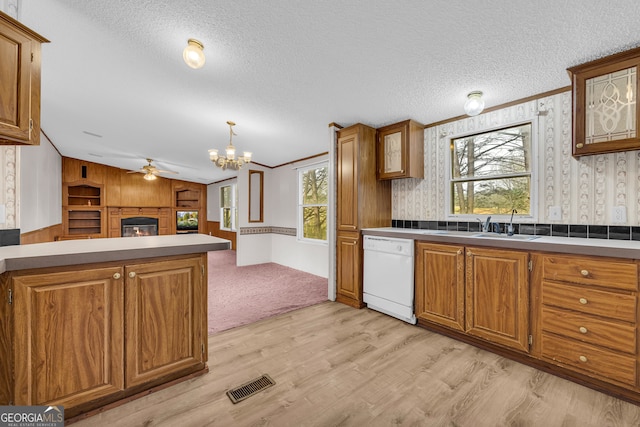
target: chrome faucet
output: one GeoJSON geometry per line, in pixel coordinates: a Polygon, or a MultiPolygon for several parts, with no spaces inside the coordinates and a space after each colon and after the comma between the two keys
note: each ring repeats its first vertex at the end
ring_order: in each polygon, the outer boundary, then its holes
{"type": "Polygon", "coordinates": [[[511,218],[510,223],[508,227],[507,233],[509,236],[513,236],[514,234],[513,221],[513,217],[514,213],[518,213],[516,209],[513,209],[511,214],[511,218]]]}
{"type": "Polygon", "coordinates": [[[488,216],[483,227],[483,232],[490,232],[490,222],[491,216],[488,216]]]}

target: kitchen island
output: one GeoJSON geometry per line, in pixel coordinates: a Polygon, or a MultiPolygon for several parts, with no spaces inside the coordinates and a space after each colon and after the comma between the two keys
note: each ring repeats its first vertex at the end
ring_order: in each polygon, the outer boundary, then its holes
{"type": "Polygon", "coordinates": [[[197,234],[79,240],[4,247],[0,248],[0,396],[0,405],[63,405],[66,419],[73,418],[160,387],[207,372],[207,251],[230,249],[230,242],[215,237],[197,234]]]}

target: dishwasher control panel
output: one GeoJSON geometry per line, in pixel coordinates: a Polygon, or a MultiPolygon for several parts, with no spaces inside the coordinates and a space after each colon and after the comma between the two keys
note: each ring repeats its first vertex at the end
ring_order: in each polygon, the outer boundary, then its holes
{"type": "Polygon", "coordinates": [[[365,235],[364,238],[363,247],[365,251],[369,250],[408,256],[413,256],[414,250],[414,241],[410,239],[389,238],[365,235]]]}

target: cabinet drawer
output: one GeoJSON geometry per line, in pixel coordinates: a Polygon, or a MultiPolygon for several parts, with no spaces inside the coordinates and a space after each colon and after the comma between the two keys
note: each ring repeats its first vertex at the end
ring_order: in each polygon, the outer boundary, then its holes
{"type": "Polygon", "coordinates": [[[545,256],[543,263],[543,277],[550,280],[570,282],[591,285],[596,285],[618,289],[634,291],[638,289],[638,269],[636,264],[632,262],[618,262],[611,260],[604,260],[589,258],[581,259],[573,257],[551,256],[545,256]]]}
{"type": "Polygon", "coordinates": [[[544,305],[552,306],[620,320],[635,324],[636,320],[636,296],[622,293],[612,292],[597,290],[580,286],[573,286],[543,281],[542,300],[544,305]]]}
{"type": "Polygon", "coordinates": [[[543,307],[542,312],[542,329],[546,332],[550,332],[568,337],[588,343],[632,354],[635,354],[636,348],[636,331],[633,325],[623,323],[606,321],[585,314],[562,310],[555,309],[547,307],[543,307]]]}
{"type": "Polygon", "coordinates": [[[588,374],[590,373],[602,377],[607,380],[613,380],[632,385],[636,385],[636,362],[635,357],[619,354],[615,352],[572,340],[554,337],[542,334],[542,356],[575,368],[588,374]]]}

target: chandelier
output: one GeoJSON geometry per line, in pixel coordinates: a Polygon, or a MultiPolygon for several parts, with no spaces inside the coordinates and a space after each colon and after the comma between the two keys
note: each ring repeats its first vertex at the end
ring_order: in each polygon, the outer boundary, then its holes
{"type": "Polygon", "coordinates": [[[236,135],[233,131],[233,127],[235,123],[231,121],[226,121],[230,128],[230,136],[229,145],[225,148],[226,156],[227,157],[218,155],[218,149],[210,149],[209,154],[210,160],[217,166],[224,170],[229,169],[238,170],[246,163],[250,163],[252,154],[253,153],[244,151],[243,156],[238,156],[236,159],[235,152],[236,150],[232,142],[232,137],[236,135]]]}

